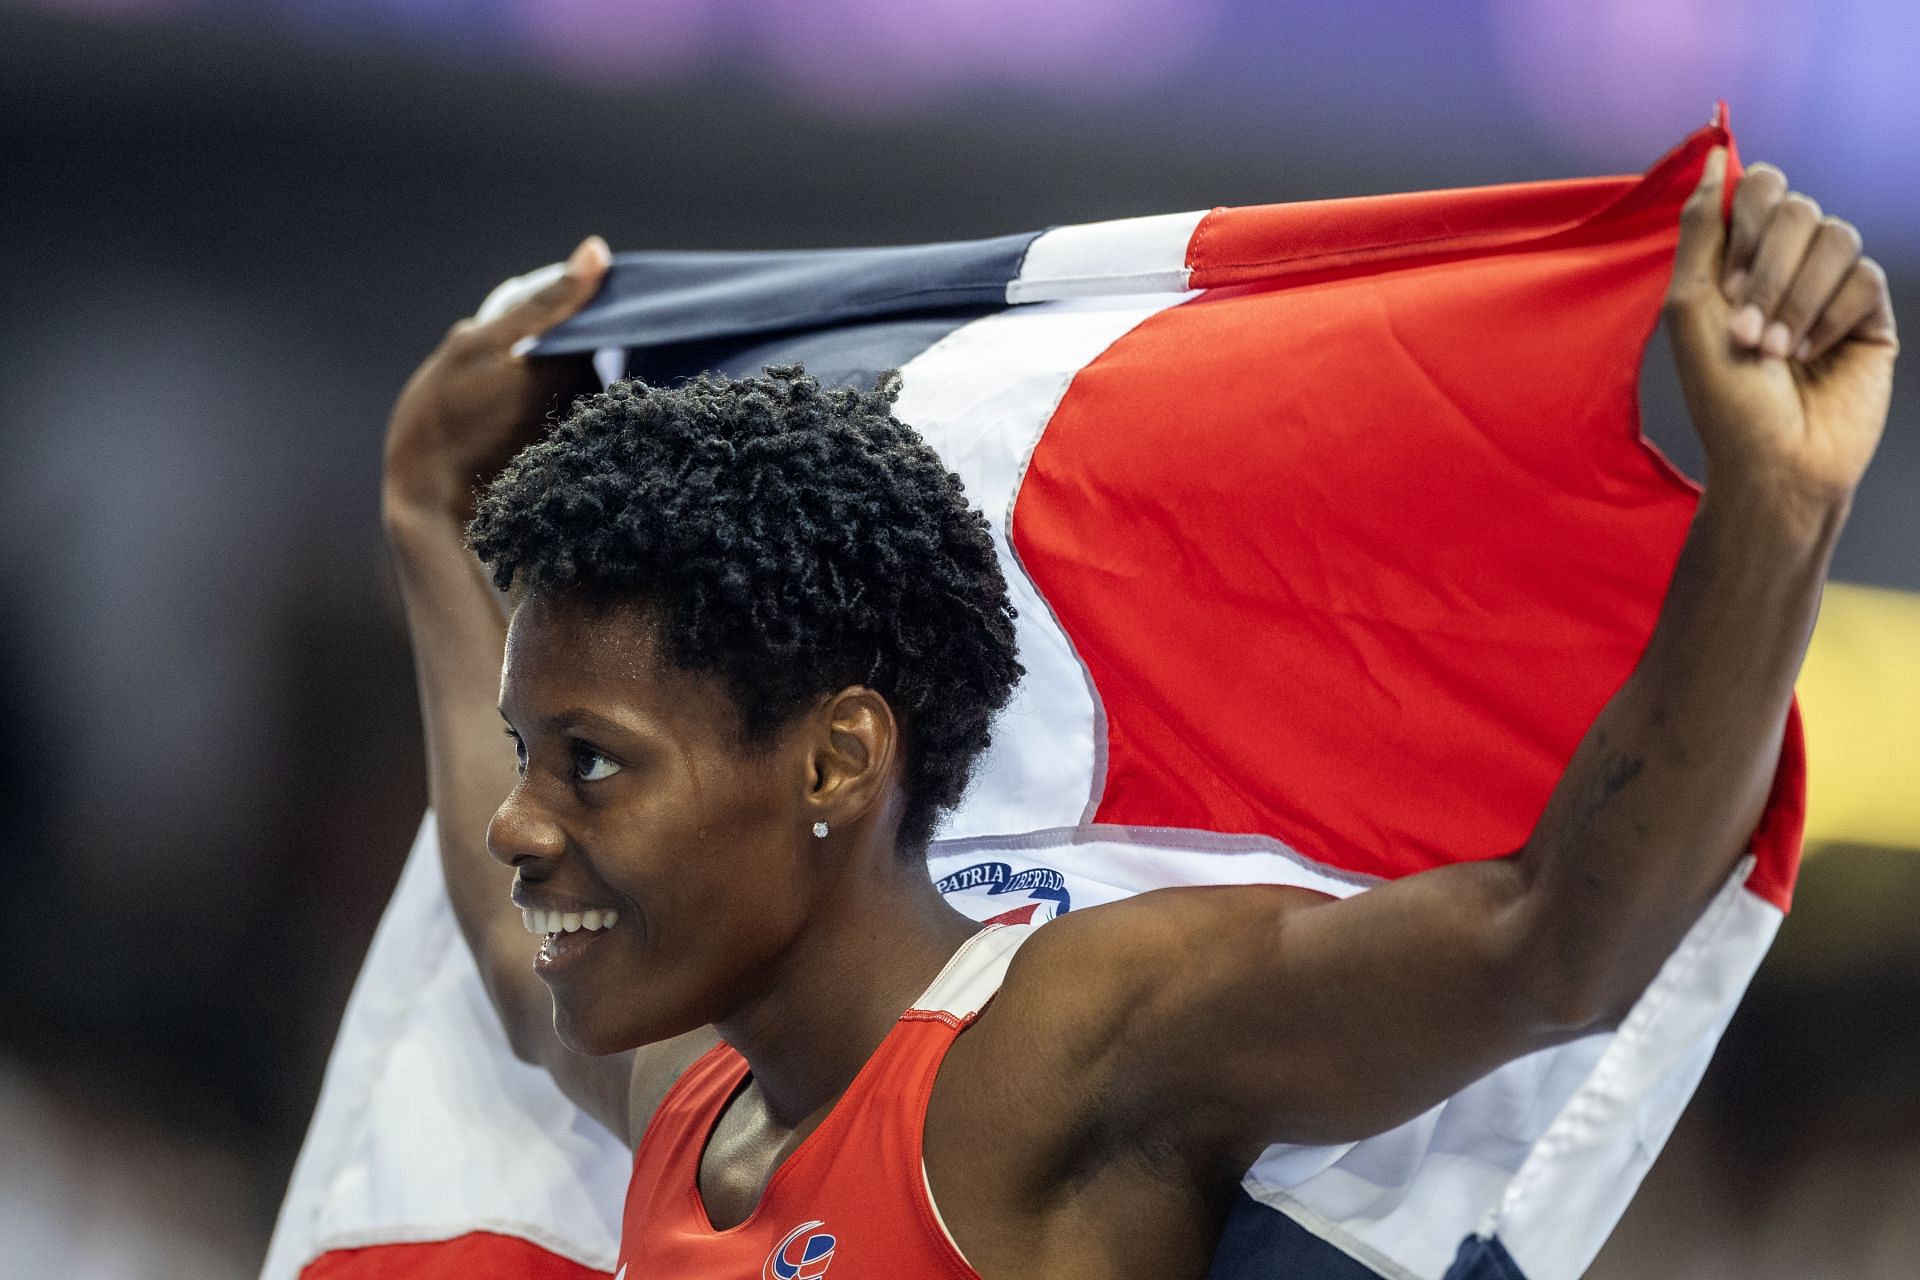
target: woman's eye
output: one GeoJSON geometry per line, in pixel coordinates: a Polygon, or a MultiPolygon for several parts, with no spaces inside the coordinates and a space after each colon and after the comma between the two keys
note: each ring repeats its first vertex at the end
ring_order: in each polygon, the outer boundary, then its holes
{"type": "Polygon", "coordinates": [[[592,749],[584,746],[577,746],[574,750],[574,770],[577,778],[583,781],[599,781],[611,776],[619,771],[621,766],[592,749]]]}

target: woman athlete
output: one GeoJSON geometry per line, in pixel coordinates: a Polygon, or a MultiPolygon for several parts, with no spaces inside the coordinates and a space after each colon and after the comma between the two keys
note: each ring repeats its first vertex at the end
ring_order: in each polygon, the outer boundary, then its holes
{"type": "Polygon", "coordinates": [[[1588,730],[1522,850],[1410,876],[1344,900],[1263,885],[1167,890],[1069,914],[1040,928],[984,929],[945,904],[921,862],[938,813],[954,803],[1015,680],[1009,607],[982,521],[931,452],[887,413],[890,392],[828,392],[791,370],[744,382],[705,378],[669,391],[625,383],[584,401],[551,433],[543,421],[592,385],[585,365],[517,356],[518,345],[573,313],[596,291],[610,259],[599,239],[582,244],[559,279],[492,318],[458,323],[399,396],[387,439],[383,510],[415,650],[445,877],[459,921],[516,1052],[637,1149],[620,1260],[639,1276],[1202,1277],[1243,1172],[1269,1143],[1356,1140],[1414,1117],[1506,1060],[1618,1023],[1743,853],[1773,778],[1789,701],[1837,536],[1886,422],[1897,342],[1886,282],[1854,231],[1756,165],[1721,218],[1727,153],[1717,149],[1684,213],[1665,315],[1689,414],[1705,448],[1705,491],[1643,660],[1588,730]]]}

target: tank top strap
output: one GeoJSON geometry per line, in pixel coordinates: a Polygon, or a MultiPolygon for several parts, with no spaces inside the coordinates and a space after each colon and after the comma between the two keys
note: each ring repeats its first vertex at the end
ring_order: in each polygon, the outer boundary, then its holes
{"type": "Polygon", "coordinates": [[[987,926],[963,943],[929,987],[901,1014],[902,1020],[937,1020],[957,1029],[969,1024],[996,994],[1016,953],[1039,926],[1035,924],[995,924],[987,926]]]}
{"type": "Polygon", "coordinates": [[[862,1153],[856,1158],[919,1174],[922,1125],[935,1078],[950,1047],[995,997],[1015,954],[1039,925],[988,925],[958,947],[931,985],[903,1012],[801,1152],[829,1163],[850,1146],[862,1153]]]}

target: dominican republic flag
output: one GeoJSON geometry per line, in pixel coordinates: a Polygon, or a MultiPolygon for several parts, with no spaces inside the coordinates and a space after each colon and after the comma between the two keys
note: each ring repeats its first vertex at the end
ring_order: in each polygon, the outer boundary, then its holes
{"type": "MultiPolygon", "coordinates": [[[[536,353],[594,352],[649,380],[799,361],[824,379],[866,381],[887,367],[904,371],[897,413],[935,446],[991,521],[1016,607],[1024,680],[965,803],[930,852],[930,874],[976,917],[1046,918],[1166,885],[1272,881],[1347,896],[1383,880],[1521,847],[1584,730],[1639,660],[1699,496],[1638,431],[1636,377],[1669,274],[1679,211],[1714,144],[1730,143],[1723,112],[1645,174],[1144,217],[967,243],[843,251],[621,254],[599,299],[536,346],[536,353]]],[[[1272,1148],[1252,1167],[1213,1272],[1219,1277],[1575,1280],[1591,1261],[1670,1132],[1785,911],[1798,859],[1805,787],[1796,710],[1769,806],[1749,853],[1619,1029],[1513,1061],[1412,1122],[1354,1145],[1272,1148]]],[[[627,1149],[511,1055],[447,905],[428,817],[354,992],[264,1270],[264,1279],[584,1277],[611,1269],[630,1160],[627,1149]]]]}

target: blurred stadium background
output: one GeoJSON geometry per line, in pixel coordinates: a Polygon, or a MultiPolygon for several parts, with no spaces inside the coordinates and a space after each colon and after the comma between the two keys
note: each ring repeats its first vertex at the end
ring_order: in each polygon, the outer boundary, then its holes
{"type": "MultiPolygon", "coordinates": [[[[15,881],[0,913],[0,1275],[225,1279],[253,1274],[310,1110],[337,1019],[425,799],[410,669],[376,523],[379,446],[387,405],[416,360],[498,279],[559,256],[589,230],[622,247],[782,247],[960,238],[1174,209],[1642,169],[1728,98],[1743,147],[1855,222],[1891,272],[1909,330],[1920,324],[1919,9],[1909,0],[1353,0],[1343,6],[1256,0],[0,0],[0,554],[8,597],[0,618],[4,859],[15,881]]],[[[1813,845],[1796,908],[1692,1107],[1592,1277],[1914,1276],[1920,1251],[1920,373],[1908,357],[1887,441],[1855,508],[1802,691],[1810,738],[1813,845]]],[[[1686,467],[1695,457],[1659,343],[1644,378],[1648,430],[1686,467]]]]}

